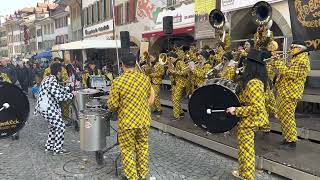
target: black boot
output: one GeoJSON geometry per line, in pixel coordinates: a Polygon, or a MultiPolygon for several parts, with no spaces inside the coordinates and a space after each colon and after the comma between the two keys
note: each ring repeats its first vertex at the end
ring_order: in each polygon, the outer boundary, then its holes
{"type": "Polygon", "coordinates": [[[296,148],[296,142],[287,142],[285,141],[281,143],[279,148],[282,150],[295,150],[296,148]]]}

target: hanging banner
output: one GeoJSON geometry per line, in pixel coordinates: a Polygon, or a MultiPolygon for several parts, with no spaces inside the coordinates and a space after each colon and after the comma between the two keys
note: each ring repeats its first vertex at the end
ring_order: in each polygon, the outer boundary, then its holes
{"type": "Polygon", "coordinates": [[[136,16],[138,21],[148,27],[153,27],[160,11],[161,11],[161,8],[166,6],[165,2],[164,1],[154,0],[139,0],[137,1],[137,5],[136,16]]]}
{"type": "Polygon", "coordinates": [[[214,29],[209,22],[209,14],[212,10],[216,9],[216,0],[195,0],[195,11],[196,15],[195,20],[195,39],[199,40],[202,39],[210,39],[215,38],[215,31],[214,29]]]}
{"type": "Polygon", "coordinates": [[[289,2],[288,0],[290,13],[292,31],[294,40],[298,40],[299,39],[305,41],[305,42],[311,51],[314,50],[320,50],[320,5],[319,1],[309,0],[290,0],[289,2]]]}
{"type": "Polygon", "coordinates": [[[195,0],[195,12],[197,15],[200,14],[209,14],[212,10],[216,8],[216,0],[195,0]]]}

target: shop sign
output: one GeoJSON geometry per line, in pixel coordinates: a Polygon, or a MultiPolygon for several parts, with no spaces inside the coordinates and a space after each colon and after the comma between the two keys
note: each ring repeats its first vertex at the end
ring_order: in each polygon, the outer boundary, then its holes
{"type": "MultiPolygon", "coordinates": [[[[253,5],[262,0],[221,0],[221,11],[224,12],[228,12],[237,10],[246,8],[253,7],[253,5]]],[[[264,0],[265,2],[272,3],[283,1],[284,0],[264,0]]]]}
{"type": "Polygon", "coordinates": [[[101,33],[111,31],[113,30],[113,22],[114,21],[111,20],[95,25],[85,28],[84,28],[83,32],[84,30],[84,36],[90,36],[101,33]]]}
{"type": "Polygon", "coordinates": [[[156,25],[154,29],[162,29],[163,17],[166,16],[173,16],[173,26],[178,26],[190,24],[192,24],[196,21],[195,20],[194,3],[190,4],[186,4],[188,5],[183,4],[179,7],[172,11],[170,10],[165,10],[165,9],[161,12],[159,14],[156,21],[156,25]]]}

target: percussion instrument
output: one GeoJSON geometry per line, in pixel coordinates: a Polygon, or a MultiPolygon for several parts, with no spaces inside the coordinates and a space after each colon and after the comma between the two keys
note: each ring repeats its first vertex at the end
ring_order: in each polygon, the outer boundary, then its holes
{"type": "Polygon", "coordinates": [[[79,112],[85,110],[85,106],[89,99],[89,96],[92,95],[99,93],[101,91],[94,89],[81,89],[83,90],[78,90],[75,97],[75,103],[77,107],[78,111],[79,112]]]}
{"type": "Polygon", "coordinates": [[[80,119],[80,146],[81,150],[90,151],[96,151],[103,150],[106,146],[107,126],[108,115],[110,112],[106,110],[102,109],[85,109],[82,114],[81,112],[80,119]]]}
{"type": "Polygon", "coordinates": [[[188,105],[190,115],[192,119],[196,125],[211,133],[220,133],[228,131],[232,129],[238,122],[239,118],[225,112],[228,107],[235,107],[240,106],[240,101],[235,93],[238,86],[233,82],[228,80],[222,79],[208,79],[205,85],[195,90],[191,97],[188,105]]]}
{"type": "Polygon", "coordinates": [[[95,98],[86,103],[86,108],[91,109],[97,109],[102,108],[103,104],[98,101],[99,100],[95,98]]]}
{"type": "Polygon", "coordinates": [[[9,137],[14,134],[21,130],[24,126],[28,118],[30,110],[30,106],[29,103],[28,98],[25,94],[20,88],[13,84],[6,82],[0,82],[0,139],[4,138],[9,137]]]}

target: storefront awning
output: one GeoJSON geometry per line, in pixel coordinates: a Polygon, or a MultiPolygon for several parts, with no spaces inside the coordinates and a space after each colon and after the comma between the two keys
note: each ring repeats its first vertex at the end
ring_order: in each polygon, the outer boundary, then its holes
{"type": "MultiPolygon", "coordinates": [[[[194,25],[190,25],[192,26],[178,27],[174,28],[172,36],[173,35],[175,35],[185,33],[191,33],[195,32],[195,28],[194,25]]],[[[161,29],[157,30],[149,31],[146,31],[142,33],[142,37],[145,38],[157,37],[166,36],[163,32],[163,30],[161,29]]]]}
{"type": "Polygon", "coordinates": [[[82,41],[77,41],[53,46],[52,51],[73,50],[86,49],[106,49],[121,48],[121,41],[119,40],[80,40],[82,41]]]}
{"type": "Polygon", "coordinates": [[[45,51],[38,54],[33,57],[35,59],[48,58],[48,59],[52,57],[51,49],[50,48],[45,51]]]}

